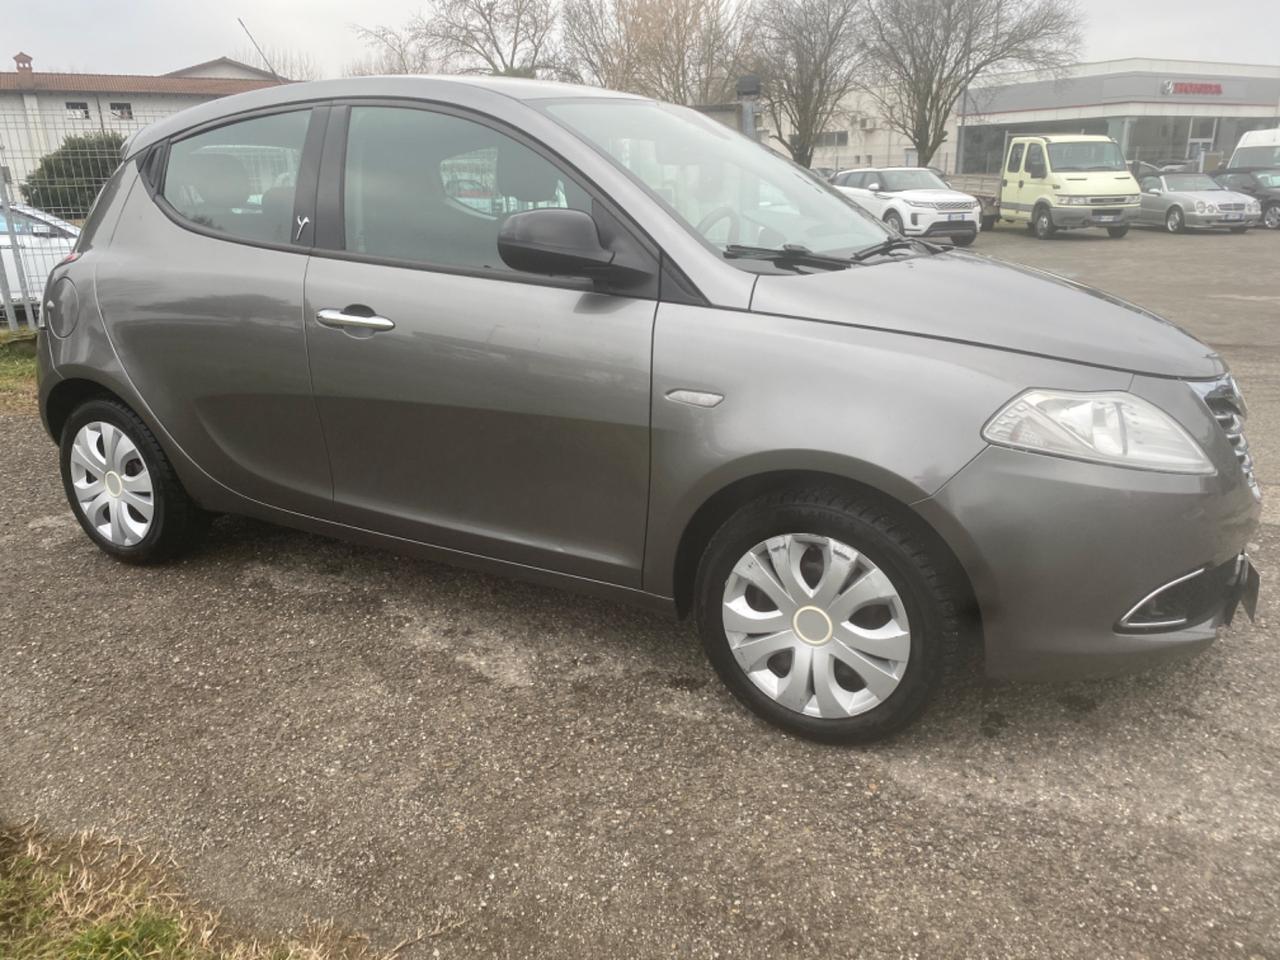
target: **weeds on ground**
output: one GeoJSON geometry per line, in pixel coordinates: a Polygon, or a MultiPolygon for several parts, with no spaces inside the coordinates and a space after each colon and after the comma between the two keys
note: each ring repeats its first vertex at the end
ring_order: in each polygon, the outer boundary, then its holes
{"type": "Polygon", "coordinates": [[[220,928],[217,916],[177,893],[168,877],[173,861],[145,854],[122,843],[85,832],[67,841],[53,840],[32,826],[15,829],[0,828],[0,956],[8,960],[380,960],[392,960],[409,944],[440,936],[462,924],[449,913],[438,914],[435,928],[397,946],[389,953],[375,953],[364,939],[341,935],[331,924],[315,925],[305,936],[258,940],[239,938],[220,928]]]}
{"type": "Polygon", "coordinates": [[[34,339],[28,332],[15,334],[0,328],[0,412],[31,411],[35,409],[36,387],[35,383],[36,369],[34,353],[34,339]]]}

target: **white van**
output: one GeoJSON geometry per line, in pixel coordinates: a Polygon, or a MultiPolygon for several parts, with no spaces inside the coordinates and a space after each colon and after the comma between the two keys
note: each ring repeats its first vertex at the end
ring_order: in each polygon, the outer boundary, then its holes
{"type": "Polygon", "coordinates": [[[1268,167],[1280,167],[1280,127],[1273,129],[1251,131],[1243,134],[1234,151],[1228,164],[1228,169],[1268,167]]]}

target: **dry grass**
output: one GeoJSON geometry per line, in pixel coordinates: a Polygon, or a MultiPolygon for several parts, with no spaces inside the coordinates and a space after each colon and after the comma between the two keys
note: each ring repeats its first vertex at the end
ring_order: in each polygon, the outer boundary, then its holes
{"type": "Polygon", "coordinates": [[[395,959],[408,945],[444,935],[462,923],[446,910],[438,915],[435,927],[383,954],[374,951],[364,939],[343,934],[330,924],[315,924],[302,936],[258,940],[239,937],[222,928],[217,916],[178,892],[168,877],[174,862],[87,831],[67,840],[52,839],[32,825],[16,829],[0,828],[0,956],[8,960],[379,960],[395,959]]]}
{"type": "Polygon", "coordinates": [[[34,346],[34,335],[24,332],[14,334],[4,329],[0,320],[0,412],[36,412],[36,396],[34,346]]]}

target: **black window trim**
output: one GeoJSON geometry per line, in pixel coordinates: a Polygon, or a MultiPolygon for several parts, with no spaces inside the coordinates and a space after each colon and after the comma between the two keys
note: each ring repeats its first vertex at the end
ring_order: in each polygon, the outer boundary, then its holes
{"type": "Polygon", "coordinates": [[[421,98],[355,97],[335,99],[325,143],[317,210],[323,212],[312,256],[491,280],[607,294],[638,299],[708,305],[707,301],[689,278],[645,231],[573,163],[516,127],[493,116],[452,103],[421,98]],[[345,250],[345,226],[343,217],[346,150],[350,108],[356,106],[388,107],[419,110],[453,116],[480,124],[514,140],[574,178],[576,185],[605,210],[652,261],[653,282],[640,289],[600,287],[589,279],[552,277],[507,270],[493,270],[366,254],[345,250]]]}
{"type": "Polygon", "coordinates": [[[282,244],[240,237],[195,223],[181,214],[163,195],[171,145],[195,136],[241,122],[279,114],[309,112],[308,125],[295,188],[294,217],[298,217],[300,209],[315,210],[315,187],[318,183],[319,144],[312,141],[323,136],[329,112],[328,104],[324,101],[307,100],[232,114],[188,128],[150,146],[138,154],[137,161],[150,197],[167,218],[184,230],[210,238],[257,248],[308,255],[311,251],[310,240],[282,244]],[[162,156],[157,159],[156,177],[154,183],[147,177],[148,159],[154,151],[162,151],[162,156]],[[305,204],[302,199],[303,187],[308,184],[312,194],[305,204]]]}

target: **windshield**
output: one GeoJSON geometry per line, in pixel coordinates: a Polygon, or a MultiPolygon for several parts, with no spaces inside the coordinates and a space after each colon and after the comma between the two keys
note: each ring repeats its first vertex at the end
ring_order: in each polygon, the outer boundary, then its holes
{"type": "Polygon", "coordinates": [[[1077,171],[1113,171],[1120,172],[1126,169],[1123,157],[1117,144],[1111,141],[1079,141],[1047,144],[1051,169],[1056,172],[1077,171]]]}
{"type": "Polygon", "coordinates": [[[1166,175],[1165,180],[1168,190],[1172,192],[1191,191],[1209,191],[1224,190],[1221,186],[1209,176],[1205,174],[1178,174],[1176,175],[1166,175]]]}
{"type": "Polygon", "coordinates": [[[919,189],[948,189],[945,183],[938,178],[934,173],[926,169],[909,169],[907,170],[886,170],[881,172],[881,191],[892,192],[919,189]]]}
{"type": "MultiPolygon", "coordinates": [[[[730,245],[770,248],[798,245],[816,253],[844,256],[882,241],[888,232],[838,191],[775,152],[690,109],[650,101],[601,99],[545,103],[545,110],[638,181],[705,242],[723,254],[730,245]]],[[[731,262],[750,270],[739,259],[731,262]]]]}
{"type": "Polygon", "coordinates": [[[1280,165],[1280,145],[1260,145],[1239,148],[1235,151],[1231,159],[1231,166],[1236,168],[1243,167],[1280,165]]]}

